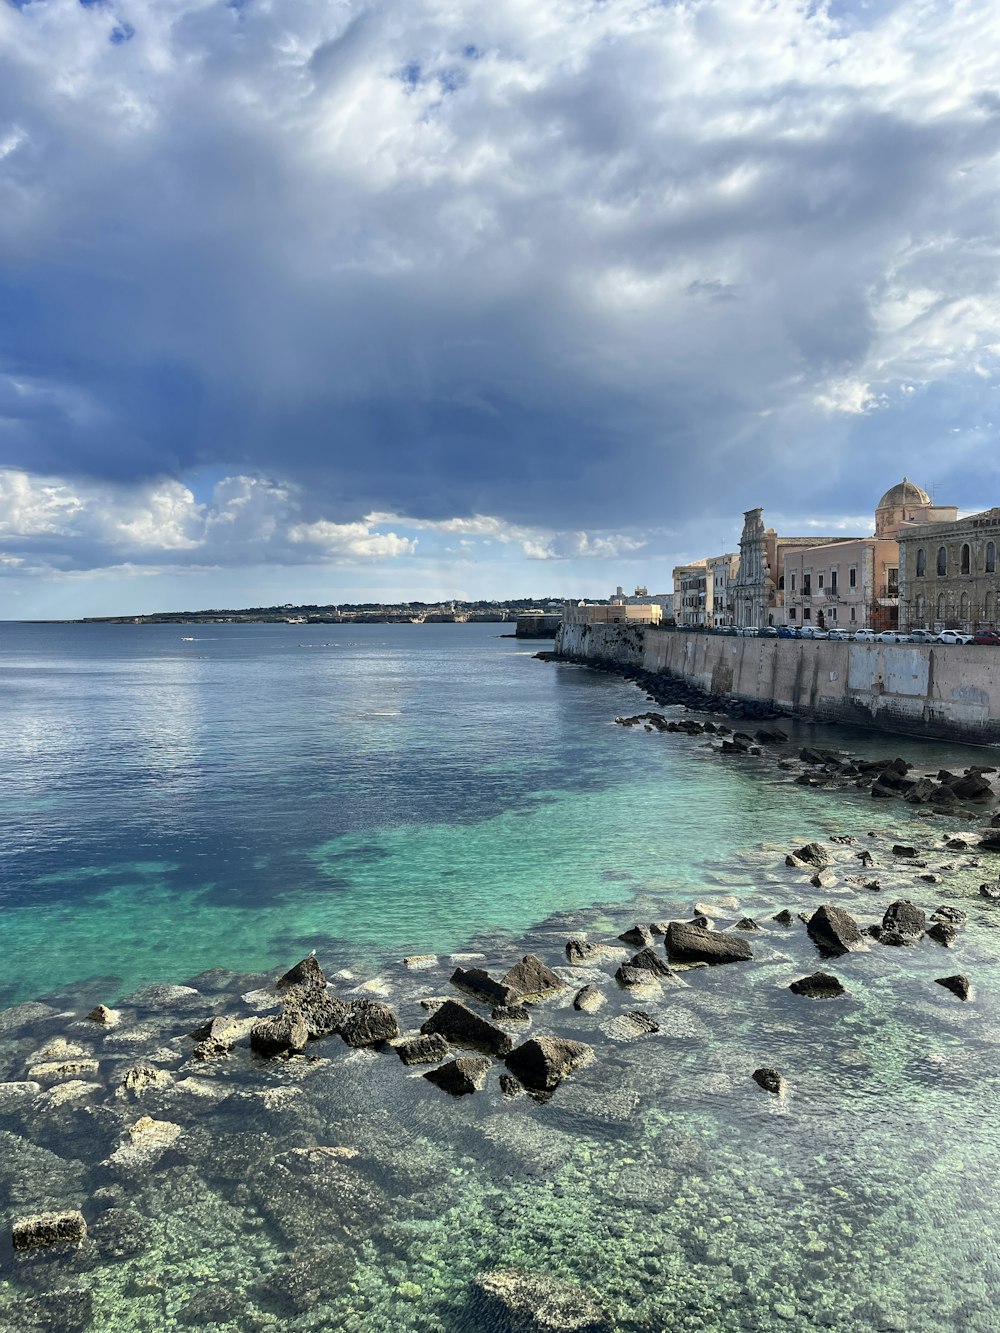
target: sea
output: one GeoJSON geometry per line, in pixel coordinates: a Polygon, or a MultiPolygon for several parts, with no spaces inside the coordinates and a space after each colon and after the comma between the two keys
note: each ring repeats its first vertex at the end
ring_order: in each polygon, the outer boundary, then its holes
{"type": "MultiPolygon", "coordinates": [[[[710,737],[661,734],[614,723],[651,705],[631,682],[586,668],[535,660],[537,645],[506,636],[507,625],[0,625],[0,1080],[21,1084],[60,1040],[97,1062],[65,1093],[0,1090],[0,1217],[79,1206],[90,1226],[84,1245],[18,1254],[0,1237],[0,1327],[158,1331],[164,1328],[394,1330],[808,1330],[995,1333],[1000,1282],[1000,985],[1000,908],[978,893],[1000,858],[975,851],[974,824],[871,798],[867,789],[806,789],[773,756],[722,756],[710,737]],[[604,1009],[585,1016],[565,996],[532,1010],[531,1029],[591,1043],[596,1058],[546,1100],[503,1095],[495,1068],[481,1092],[452,1099],[387,1052],[351,1051],[336,1037],[310,1045],[306,1058],[266,1065],[245,1052],[193,1069],[187,1028],[252,996],[313,950],[342,998],[383,997],[414,1032],[457,964],[501,971],[529,951],[569,975],[563,944],[572,935],[609,943],[632,924],[690,917],[707,906],[721,929],[752,916],[754,963],[688,972],[684,987],[621,992],[606,961],[573,973],[606,992],[604,1009]],[[901,895],[927,910],[956,905],[969,915],[954,948],[877,946],[823,963],[797,917],[827,899],[872,922],[901,895]],[[834,884],[826,891],[784,861],[787,852],[816,839],[835,850],[834,884]],[[115,1152],[144,1114],[178,1131],[151,1158],[115,1152]],[[803,1000],[787,984],[823,966],[848,987],[841,1001],[803,1000]],[[137,1061],[165,1071],[163,1084],[133,1098],[117,1081],[137,1061]],[[124,1027],[97,1037],[82,1016],[97,1002],[121,1008],[124,1027]],[[872,851],[881,890],[853,886],[859,849],[872,851]],[[750,1077],[762,1065],[781,1071],[788,1091],[773,1097],[750,1077]],[[974,983],[967,1002],[934,982],[961,971],[974,983]],[[912,843],[920,865],[903,864],[891,847],[912,843]]],[[[923,770],[988,764],[993,752],[786,722],[792,744],[833,746],[863,757],[900,753],[923,770]]]]}

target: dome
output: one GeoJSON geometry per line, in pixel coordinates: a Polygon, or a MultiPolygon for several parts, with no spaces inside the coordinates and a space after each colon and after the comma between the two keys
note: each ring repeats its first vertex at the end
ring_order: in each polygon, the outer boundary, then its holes
{"type": "Polygon", "coordinates": [[[912,506],[931,506],[933,502],[928,494],[920,487],[904,477],[902,482],[894,486],[884,494],[877,507],[878,510],[912,506]]]}

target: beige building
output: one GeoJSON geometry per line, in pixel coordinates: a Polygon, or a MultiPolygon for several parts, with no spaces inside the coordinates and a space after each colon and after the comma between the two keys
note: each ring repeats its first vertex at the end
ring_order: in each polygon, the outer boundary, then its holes
{"type": "Polygon", "coordinates": [[[741,537],[738,569],[733,586],[733,621],[739,627],[752,626],[758,627],[785,624],[785,563],[790,553],[800,549],[835,543],[849,539],[834,538],[780,538],[774,529],[764,527],[761,507],[745,512],[743,533],[741,537]]]}
{"type": "Polygon", "coordinates": [[[852,630],[868,628],[879,631],[900,626],[900,534],[922,530],[923,525],[945,517],[954,518],[958,511],[952,506],[937,506],[923,489],[905,478],[884,494],[875,510],[875,535],[797,549],[786,556],[784,570],[786,622],[789,626],[852,630]]]}
{"type": "Polygon", "coordinates": [[[673,571],[674,595],[673,599],[674,621],[679,627],[694,628],[712,624],[712,593],[707,559],[703,559],[684,565],[675,567],[673,571]]]}
{"type": "Polygon", "coordinates": [[[711,596],[711,618],[709,622],[715,629],[735,624],[734,596],[740,563],[739,553],[725,553],[718,556],[709,558],[707,562],[711,596]]]}
{"type": "Polygon", "coordinates": [[[662,608],[655,603],[633,604],[616,600],[608,604],[592,604],[581,602],[567,601],[564,606],[563,623],[567,625],[622,624],[660,624],[662,619],[662,608]]]}
{"type": "Polygon", "coordinates": [[[899,532],[901,621],[905,628],[956,629],[971,633],[980,628],[996,628],[1000,620],[1000,582],[997,559],[1000,546],[1000,507],[965,517],[948,522],[935,522],[899,532]]]}

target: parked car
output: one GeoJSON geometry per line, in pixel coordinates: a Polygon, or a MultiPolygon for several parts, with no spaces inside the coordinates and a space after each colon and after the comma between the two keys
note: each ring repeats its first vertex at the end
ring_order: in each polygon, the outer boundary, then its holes
{"type": "Polygon", "coordinates": [[[964,645],[972,642],[972,635],[955,630],[950,630],[946,629],[941,631],[936,640],[937,643],[945,645],[953,644],[964,645]]]}
{"type": "Polygon", "coordinates": [[[726,626],[720,627],[717,632],[721,635],[730,636],[736,636],[739,632],[735,626],[726,626]]]}
{"type": "Polygon", "coordinates": [[[837,628],[829,631],[828,638],[832,640],[844,641],[850,639],[850,633],[846,630],[837,628]]]}
{"type": "Polygon", "coordinates": [[[828,638],[828,632],[823,628],[812,626],[803,626],[801,630],[801,637],[805,639],[822,639],[824,640],[828,638]]]}
{"type": "Polygon", "coordinates": [[[899,631],[890,629],[881,632],[874,636],[874,641],[877,642],[891,644],[899,644],[907,641],[907,636],[899,631]]]}
{"type": "Polygon", "coordinates": [[[977,632],[972,639],[972,643],[977,645],[1000,646],[1000,633],[989,630],[977,632]]]}
{"type": "Polygon", "coordinates": [[[798,639],[802,637],[800,629],[796,626],[780,626],[777,630],[777,634],[779,638],[790,639],[798,639]]]}
{"type": "Polygon", "coordinates": [[[743,637],[756,637],[759,632],[759,628],[755,626],[746,626],[737,629],[737,634],[743,637]]]}
{"type": "Polygon", "coordinates": [[[937,637],[932,631],[924,629],[916,629],[909,632],[908,637],[908,642],[919,644],[932,644],[936,641],[937,637]]]}
{"type": "Polygon", "coordinates": [[[758,637],[778,637],[778,629],[772,626],[761,627],[757,632],[758,637]]]}
{"type": "Polygon", "coordinates": [[[859,642],[874,642],[876,637],[875,632],[870,629],[862,629],[855,632],[853,636],[854,641],[859,642]]]}

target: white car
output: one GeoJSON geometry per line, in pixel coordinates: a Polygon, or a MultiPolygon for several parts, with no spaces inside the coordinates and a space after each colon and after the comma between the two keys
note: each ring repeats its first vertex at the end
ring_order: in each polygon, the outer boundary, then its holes
{"type": "Polygon", "coordinates": [[[831,629],[828,634],[828,638],[831,640],[845,641],[851,637],[848,631],[841,629],[831,629]]]}
{"type": "Polygon", "coordinates": [[[908,641],[912,643],[929,645],[937,642],[937,636],[931,631],[924,629],[916,629],[911,631],[908,636],[908,641]]]}
{"type": "Polygon", "coordinates": [[[943,630],[937,637],[936,642],[943,645],[952,644],[965,645],[972,642],[972,635],[955,630],[943,630]]]}
{"type": "Polygon", "coordinates": [[[896,630],[884,630],[875,636],[875,642],[897,644],[902,643],[907,641],[907,636],[896,630]]]}
{"type": "Polygon", "coordinates": [[[875,632],[870,629],[860,629],[854,633],[853,638],[855,642],[874,642],[876,637],[875,632]]]}
{"type": "Polygon", "coordinates": [[[757,637],[759,634],[759,628],[754,626],[745,626],[737,630],[738,635],[745,637],[757,637]]]}
{"type": "Polygon", "coordinates": [[[824,629],[813,626],[803,626],[801,632],[803,639],[826,639],[829,637],[828,632],[824,629]]]}

